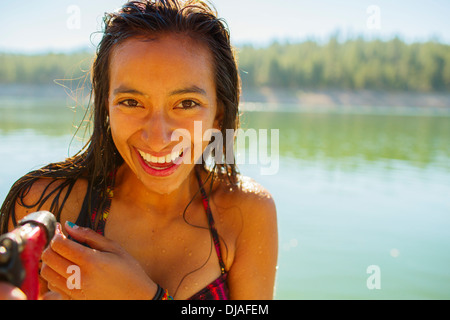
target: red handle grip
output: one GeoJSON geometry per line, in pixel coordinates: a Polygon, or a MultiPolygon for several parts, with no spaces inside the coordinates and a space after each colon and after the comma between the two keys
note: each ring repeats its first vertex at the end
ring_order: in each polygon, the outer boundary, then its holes
{"type": "Polygon", "coordinates": [[[26,276],[22,284],[21,289],[26,295],[29,300],[37,300],[39,296],[39,269],[40,259],[41,255],[45,248],[47,243],[47,233],[45,229],[41,226],[34,226],[30,231],[28,235],[27,244],[21,254],[21,258],[25,271],[26,276]]]}

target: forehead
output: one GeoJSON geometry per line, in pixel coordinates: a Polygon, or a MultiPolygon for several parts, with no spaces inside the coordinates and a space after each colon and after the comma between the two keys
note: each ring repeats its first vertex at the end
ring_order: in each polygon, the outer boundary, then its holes
{"type": "Polygon", "coordinates": [[[126,80],[155,82],[155,79],[160,84],[177,82],[177,80],[184,81],[190,78],[193,81],[214,81],[214,72],[212,54],[209,48],[203,43],[186,35],[171,34],[152,37],[130,38],[116,46],[112,52],[110,62],[111,85],[116,81],[128,81],[126,80]]]}

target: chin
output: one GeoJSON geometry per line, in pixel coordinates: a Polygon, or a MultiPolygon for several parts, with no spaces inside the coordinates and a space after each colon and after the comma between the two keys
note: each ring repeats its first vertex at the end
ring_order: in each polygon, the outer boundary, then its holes
{"type": "Polygon", "coordinates": [[[148,190],[157,194],[163,195],[167,195],[171,194],[175,191],[180,188],[183,183],[188,180],[190,174],[194,168],[186,168],[188,167],[183,168],[183,164],[177,172],[170,176],[162,178],[158,177],[154,177],[147,175],[141,180],[145,186],[148,190]]]}

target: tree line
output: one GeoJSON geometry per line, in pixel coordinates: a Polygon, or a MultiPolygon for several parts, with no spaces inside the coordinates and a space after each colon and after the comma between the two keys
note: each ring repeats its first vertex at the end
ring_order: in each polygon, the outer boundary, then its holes
{"type": "Polygon", "coordinates": [[[90,68],[93,61],[93,54],[86,51],[67,54],[57,54],[53,53],[32,55],[22,54],[18,54],[0,53],[0,84],[30,84],[45,85],[65,80],[75,80],[80,79],[89,75],[90,68]]]}
{"type": "Polygon", "coordinates": [[[243,82],[244,86],[254,87],[261,86],[314,89],[339,89],[356,90],[360,89],[381,90],[430,92],[437,91],[450,91],[450,46],[433,41],[408,44],[398,38],[387,41],[375,40],[369,41],[359,38],[340,42],[335,38],[331,38],[328,42],[322,45],[314,41],[306,41],[301,43],[289,44],[274,43],[266,48],[255,48],[251,46],[241,47],[239,56],[243,82]]]}
{"type": "MultiPolygon", "coordinates": [[[[328,42],[322,44],[316,41],[307,41],[296,43],[283,43],[275,42],[265,47],[256,47],[248,44],[237,48],[240,70],[244,88],[265,87],[320,90],[325,89],[334,89],[357,90],[362,89],[377,90],[434,92],[450,92],[450,46],[434,41],[415,43],[407,43],[398,38],[386,41],[357,38],[339,42],[336,37],[331,37],[328,42]]],[[[57,79],[71,80],[86,76],[93,58],[92,52],[80,52],[71,54],[46,54],[40,55],[0,54],[0,84],[48,84],[57,79]]]]}

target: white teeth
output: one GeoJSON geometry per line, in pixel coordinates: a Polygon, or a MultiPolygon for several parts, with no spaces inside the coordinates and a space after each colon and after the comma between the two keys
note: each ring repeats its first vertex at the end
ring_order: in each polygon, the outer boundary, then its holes
{"type": "Polygon", "coordinates": [[[166,155],[168,156],[162,157],[155,157],[149,154],[139,151],[140,154],[145,161],[152,163],[164,164],[165,163],[171,163],[175,161],[176,159],[180,158],[183,152],[183,150],[179,151],[180,152],[175,151],[171,154],[166,155]]]}
{"type": "Polygon", "coordinates": [[[175,162],[176,159],[180,158],[183,153],[183,150],[178,151],[180,152],[175,151],[171,154],[171,158],[170,160],[171,162],[175,162]]]}

